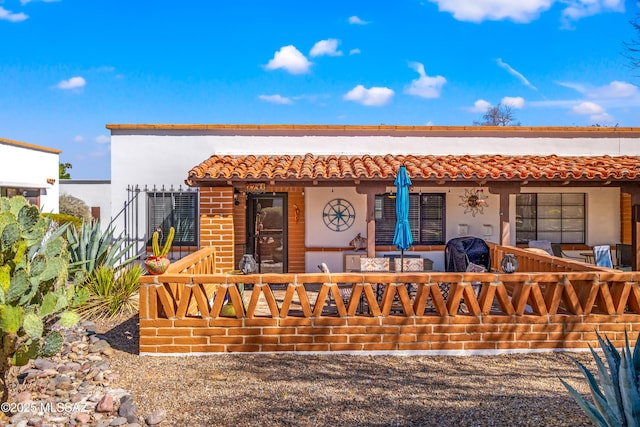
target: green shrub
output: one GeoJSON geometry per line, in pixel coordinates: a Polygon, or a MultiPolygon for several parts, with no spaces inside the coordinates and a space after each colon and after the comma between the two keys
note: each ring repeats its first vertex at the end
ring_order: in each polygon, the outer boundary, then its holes
{"type": "Polygon", "coordinates": [[[69,256],[63,234],[67,226],[54,229],[52,222],[41,215],[38,208],[30,205],[24,197],[0,198],[0,380],[2,384],[2,402],[6,401],[8,394],[6,377],[12,365],[24,365],[32,358],[55,355],[61,348],[64,338],[59,331],[50,329],[57,321],[63,326],[72,326],[78,319],[78,315],[70,309],[82,304],[87,294],[66,281],[69,256]]]}
{"type": "Polygon", "coordinates": [[[56,214],[46,213],[42,215],[50,219],[54,222],[59,226],[64,226],[65,224],[69,224],[73,226],[77,231],[82,227],[83,219],[72,215],[62,214],[56,214]]]}
{"type": "Polygon", "coordinates": [[[61,194],[59,198],[59,213],[74,216],[86,221],[91,221],[91,210],[84,201],[74,196],[67,194],[61,194]]]}
{"type": "Polygon", "coordinates": [[[139,287],[139,280],[142,274],[142,269],[139,264],[132,264],[120,269],[115,269],[103,265],[97,268],[92,276],[87,279],[84,285],[89,294],[88,301],[79,309],[84,318],[112,318],[128,316],[138,311],[139,305],[138,291],[139,287]]]}
{"type": "Polygon", "coordinates": [[[640,340],[637,339],[632,353],[625,330],[625,347],[620,354],[606,336],[604,340],[598,335],[598,339],[608,365],[608,370],[600,356],[589,346],[597,367],[598,382],[595,377],[583,364],[574,360],[586,379],[590,388],[593,403],[582,396],[564,380],[560,380],[585,413],[596,426],[640,426],[640,393],[638,377],[640,370],[640,340]]]}

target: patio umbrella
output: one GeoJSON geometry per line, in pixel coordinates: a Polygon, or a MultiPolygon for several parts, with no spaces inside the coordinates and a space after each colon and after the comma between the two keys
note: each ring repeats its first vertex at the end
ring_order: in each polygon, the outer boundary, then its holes
{"type": "Polygon", "coordinates": [[[401,271],[403,271],[403,262],[404,250],[409,249],[413,242],[411,231],[408,218],[409,214],[409,188],[412,184],[404,165],[399,168],[395,182],[396,188],[396,224],[393,243],[401,252],[401,271]]]}

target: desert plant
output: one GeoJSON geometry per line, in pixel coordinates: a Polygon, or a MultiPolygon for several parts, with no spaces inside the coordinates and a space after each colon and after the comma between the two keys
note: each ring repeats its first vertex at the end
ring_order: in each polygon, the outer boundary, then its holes
{"type": "Polygon", "coordinates": [[[67,229],[67,239],[71,256],[71,263],[69,267],[69,273],[80,278],[91,276],[97,268],[103,265],[110,268],[123,267],[138,258],[138,254],[132,257],[126,258],[128,251],[133,247],[133,243],[127,244],[124,237],[122,235],[117,238],[114,237],[114,231],[110,226],[102,233],[99,220],[92,222],[83,222],[80,232],[72,227],[67,229]]]}
{"type": "Polygon", "coordinates": [[[83,219],[72,215],[63,214],[59,213],[60,214],[48,213],[42,213],[43,216],[50,219],[59,226],[62,226],[68,223],[78,230],[82,227],[83,219]]]}
{"type": "Polygon", "coordinates": [[[152,238],[152,245],[153,255],[156,257],[166,257],[171,247],[175,234],[175,228],[171,227],[168,234],[167,238],[161,250],[160,248],[159,241],[159,232],[157,231],[154,232],[152,238]]]}
{"type": "Polygon", "coordinates": [[[85,288],[90,293],[87,301],[80,309],[81,315],[86,318],[115,318],[130,315],[138,311],[139,304],[138,293],[140,276],[142,275],[142,270],[139,264],[132,264],[118,270],[105,266],[100,266],[85,283],[85,288]]]}
{"type": "Polygon", "coordinates": [[[598,339],[608,365],[608,370],[600,356],[589,346],[597,367],[598,382],[593,374],[582,364],[576,360],[574,360],[586,379],[590,388],[593,403],[586,399],[564,380],[560,380],[585,413],[596,426],[640,426],[640,394],[638,376],[640,369],[640,340],[637,339],[632,353],[626,331],[625,332],[625,346],[621,354],[607,337],[603,338],[597,333],[598,339]]]}
{"type": "Polygon", "coordinates": [[[24,197],[19,196],[9,199],[4,197],[0,198],[0,378],[2,384],[2,403],[8,399],[7,377],[10,366],[26,364],[29,360],[39,356],[51,356],[60,351],[64,336],[57,330],[52,330],[52,325],[57,322],[63,326],[70,326],[77,322],[79,316],[70,309],[81,304],[86,296],[85,292],[66,282],[69,256],[63,236],[66,226],[53,230],[50,221],[41,216],[38,208],[30,205],[24,197]]]}
{"type": "Polygon", "coordinates": [[[74,196],[67,194],[61,194],[59,198],[59,212],[62,214],[74,216],[82,219],[86,221],[91,221],[91,210],[84,201],[74,196]]]}

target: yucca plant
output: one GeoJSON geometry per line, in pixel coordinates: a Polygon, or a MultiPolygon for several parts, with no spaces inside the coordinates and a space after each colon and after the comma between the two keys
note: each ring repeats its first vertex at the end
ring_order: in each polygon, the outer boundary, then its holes
{"type": "Polygon", "coordinates": [[[142,270],[139,264],[132,264],[118,270],[105,266],[101,266],[85,281],[85,288],[89,293],[88,301],[78,310],[84,318],[114,318],[126,316],[137,312],[139,305],[138,291],[139,287],[139,280],[142,274],[142,270]]]}
{"type": "Polygon", "coordinates": [[[596,363],[598,380],[582,363],[574,360],[586,379],[590,388],[593,403],[581,396],[575,389],[562,379],[560,380],[585,413],[596,426],[640,426],[640,394],[638,376],[640,369],[640,340],[637,339],[632,353],[626,331],[625,332],[625,348],[620,353],[607,337],[603,338],[597,333],[598,339],[608,365],[608,371],[602,359],[590,345],[589,347],[596,363]]]}

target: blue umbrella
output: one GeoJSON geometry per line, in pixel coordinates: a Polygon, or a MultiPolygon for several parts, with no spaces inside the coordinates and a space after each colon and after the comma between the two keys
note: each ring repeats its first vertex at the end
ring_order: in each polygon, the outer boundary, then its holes
{"type": "Polygon", "coordinates": [[[413,243],[413,240],[409,223],[409,188],[412,184],[406,170],[406,166],[401,166],[398,171],[398,174],[395,181],[396,189],[396,224],[393,243],[401,252],[401,271],[403,271],[403,262],[404,250],[409,249],[413,243]]]}

